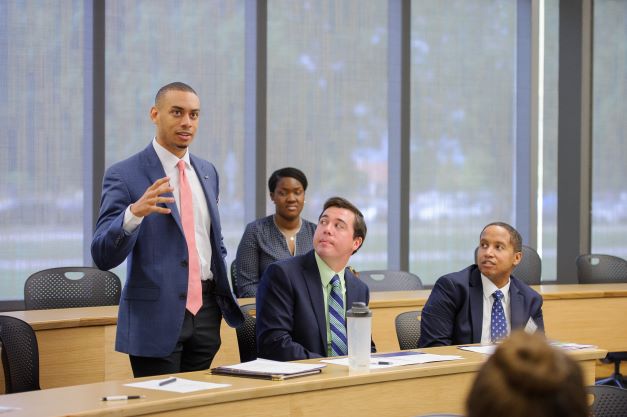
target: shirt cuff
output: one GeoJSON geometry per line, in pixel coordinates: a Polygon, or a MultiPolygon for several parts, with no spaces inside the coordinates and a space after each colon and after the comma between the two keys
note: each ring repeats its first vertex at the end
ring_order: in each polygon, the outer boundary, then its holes
{"type": "Polygon", "coordinates": [[[131,211],[131,205],[129,205],[126,210],[124,215],[123,228],[124,232],[128,234],[132,234],[137,228],[141,223],[144,217],[139,217],[134,215],[131,211]]]}

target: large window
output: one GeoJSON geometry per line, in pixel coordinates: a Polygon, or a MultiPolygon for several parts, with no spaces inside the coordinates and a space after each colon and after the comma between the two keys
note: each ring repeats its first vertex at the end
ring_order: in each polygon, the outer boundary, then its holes
{"type": "Polygon", "coordinates": [[[91,133],[85,124],[84,118],[91,108],[91,85],[85,85],[84,62],[91,57],[85,35],[83,2],[35,1],[1,1],[0,6],[0,123],[2,133],[0,143],[0,256],[0,299],[5,300],[23,299],[24,280],[31,274],[47,267],[83,265],[83,140],[91,140],[91,133]]]}
{"type": "Polygon", "coordinates": [[[480,232],[485,224],[497,220],[513,223],[514,217],[515,133],[516,107],[516,1],[470,1],[462,0],[439,2],[425,0],[412,2],[411,31],[411,128],[410,269],[426,283],[431,285],[442,274],[458,270],[472,263],[480,232]]]}
{"type": "Polygon", "coordinates": [[[593,117],[592,140],[593,144],[592,183],[592,252],[610,254],[627,259],[627,159],[627,142],[624,135],[627,130],[627,107],[625,99],[627,95],[627,28],[627,2],[615,0],[598,0],[594,2],[593,117]]]}
{"type": "MultiPolygon", "coordinates": [[[[368,233],[364,245],[350,263],[357,269],[386,268],[387,259],[387,1],[297,1],[277,0],[268,3],[268,148],[266,177],[278,167],[293,166],[302,169],[308,177],[309,186],[304,217],[316,223],[325,199],[335,195],[346,197],[360,208],[366,218],[368,233]]],[[[268,205],[268,212],[273,212],[274,208],[268,205]]]]}
{"type": "MultiPolygon", "coordinates": [[[[265,141],[266,172],[253,172],[265,180],[273,170],[290,165],[302,169],[310,179],[304,217],[315,222],[327,197],[338,195],[350,199],[364,212],[369,229],[364,246],[350,262],[358,270],[388,268],[388,239],[397,247],[406,247],[402,237],[388,236],[388,205],[397,209],[396,192],[388,193],[388,170],[399,162],[397,137],[389,137],[388,120],[402,119],[388,109],[389,65],[397,66],[397,52],[405,50],[396,40],[396,12],[410,5],[410,82],[403,86],[409,93],[409,169],[402,173],[409,181],[409,218],[393,219],[409,230],[409,250],[389,262],[405,264],[429,286],[441,275],[470,265],[482,226],[497,219],[524,228],[523,234],[537,232],[537,242],[532,242],[543,258],[543,280],[556,279],[557,251],[557,190],[567,179],[557,179],[558,144],[558,73],[560,18],[571,24],[567,13],[559,14],[561,0],[415,0],[404,4],[383,0],[274,0],[257,4],[246,0],[187,0],[176,4],[165,0],[109,0],[97,3],[66,0],[0,0],[0,122],[3,127],[0,151],[0,301],[22,299],[24,279],[38,270],[59,266],[89,265],[91,215],[94,166],[109,166],[148,146],[156,131],[148,115],[158,88],[173,81],[185,81],[197,90],[202,104],[200,126],[191,152],[214,163],[220,175],[220,212],[229,264],[234,258],[245,224],[245,174],[254,169],[244,164],[245,109],[266,116],[266,132],[257,132],[265,141]],[[260,78],[244,60],[259,34],[245,24],[267,14],[267,21],[254,26],[267,30],[267,49],[261,41],[259,64],[268,63],[260,78]],[[524,194],[537,187],[537,220],[527,215],[524,194]],[[94,94],[105,82],[104,114],[93,114],[94,94]],[[95,143],[104,143],[105,155],[91,153],[95,143]],[[104,53],[105,69],[92,67],[104,53]],[[534,181],[528,169],[537,169],[538,183],[534,181]],[[104,120],[104,136],[94,130],[104,120]],[[92,49],[104,39],[104,51],[92,49]],[[267,6],[267,13],[247,13],[267,6]],[[533,58],[536,46],[540,55],[536,66],[533,58]],[[246,94],[245,87],[262,95],[246,94]],[[532,154],[537,136],[537,155],[532,154]]],[[[627,257],[627,145],[625,141],[627,81],[627,2],[620,0],[593,1],[592,230],[592,251],[627,257]]],[[[113,270],[125,280],[125,264],[113,270]]],[[[267,215],[275,209],[267,198],[267,215]]]]}
{"type": "MultiPolygon", "coordinates": [[[[244,2],[227,0],[201,0],[178,3],[162,0],[147,0],[135,1],[113,0],[106,3],[106,167],[146,147],[154,137],[155,129],[149,117],[149,111],[154,102],[154,95],[160,87],[174,81],[182,81],[192,86],[200,96],[201,114],[199,128],[194,142],[190,148],[191,152],[212,162],[220,173],[220,210],[222,229],[230,259],[234,258],[243,228],[243,186],[244,96],[244,2]]],[[[115,270],[121,277],[125,277],[125,269],[122,265],[115,270]]]]}
{"type": "Polygon", "coordinates": [[[538,243],[537,248],[542,260],[542,281],[556,281],[557,261],[557,163],[558,151],[557,147],[558,103],[559,9],[559,0],[545,0],[539,3],[544,5],[544,9],[540,11],[540,24],[539,67],[538,86],[539,92],[538,123],[539,129],[537,133],[538,141],[538,179],[539,187],[538,194],[540,198],[538,206],[538,243]]]}

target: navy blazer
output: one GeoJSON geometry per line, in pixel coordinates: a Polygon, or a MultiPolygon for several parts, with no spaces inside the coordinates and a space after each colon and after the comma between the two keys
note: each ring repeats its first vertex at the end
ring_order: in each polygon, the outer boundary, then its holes
{"type": "MultiPolygon", "coordinates": [[[[256,298],[256,328],[258,356],[262,358],[284,361],[323,357],[327,357],[327,333],[322,284],[313,249],[307,254],[276,262],[268,266],[261,279],[256,298]]],[[[346,305],[351,307],[353,302],[369,302],[369,288],[346,268],[344,274],[346,289],[346,305]]]]}
{"type": "MultiPolygon", "coordinates": [[[[92,256],[96,265],[103,270],[109,270],[119,265],[127,258],[127,277],[120,300],[115,349],[135,356],[162,357],[172,354],[179,337],[185,313],[188,281],[187,246],[176,202],[166,204],[171,210],[170,214],[153,213],[145,217],[137,228],[130,235],[123,231],[124,213],[128,206],[139,199],[156,180],[165,177],[165,172],[152,143],[142,151],[110,167],[105,174],[99,216],[91,247],[92,256]]],[[[210,239],[212,250],[211,267],[216,285],[215,294],[217,302],[227,323],[234,327],[243,323],[244,317],[229,286],[224,258],[226,251],[224,247],[217,204],[218,194],[218,173],[212,164],[190,154],[190,161],[198,176],[206,198],[211,224],[210,239]]]]}
{"type": "MultiPolygon", "coordinates": [[[[480,270],[477,265],[472,265],[460,271],[445,275],[438,279],[422,311],[421,318],[421,333],[419,341],[419,347],[480,343],[481,339],[483,316],[483,289],[480,270]]],[[[511,329],[524,328],[531,317],[540,331],[544,331],[544,326],[542,312],[542,297],[525,283],[511,276],[509,289],[510,295],[511,329]]]]}

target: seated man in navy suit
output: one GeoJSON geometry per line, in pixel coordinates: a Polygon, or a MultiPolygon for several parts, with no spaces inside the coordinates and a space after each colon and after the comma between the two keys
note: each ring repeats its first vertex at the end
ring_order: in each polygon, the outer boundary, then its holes
{"type": "Polygon", "coordinates": [[[256,298],[256,326],[258,355],[262,358],[285,361],[322,357],[346,355],[345,311],[351,308],[353,302],[369,302],[369,288],[346,267],[351,255],[357,251],[364,241],[367,229],[362,213],[351,203],[341,197],[333,197],[326,201],[313,238],[313,250],[303,255],[276,262],[268,266],[261,279],[256,298]]]}
{"type": "Polygon", "coordinates": [[[537,330],[544,331],[541,296],[525,283],[510,275],[522,258],[522,237],[510,224],[495,222],[485,226],[480,235],[480,242],[477,254],[477,263],[457,272],[445,275],[438,279],[422,311],[420,339],[418,343],[419,347],[426,347],[478,343],[487,344],[496,342],[508,334],[514,329],[522,328],[531,334],[537,330]]]}

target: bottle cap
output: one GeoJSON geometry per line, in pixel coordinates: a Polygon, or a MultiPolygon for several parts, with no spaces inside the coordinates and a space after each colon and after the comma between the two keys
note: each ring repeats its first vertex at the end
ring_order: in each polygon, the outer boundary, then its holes
{"type": "Polygon", "coordinates": [[[371,317],[372,313],[368,306],[363,302],[353,302],[352,306],[353,307],[346,312],[346,317],[371,317]]]}

